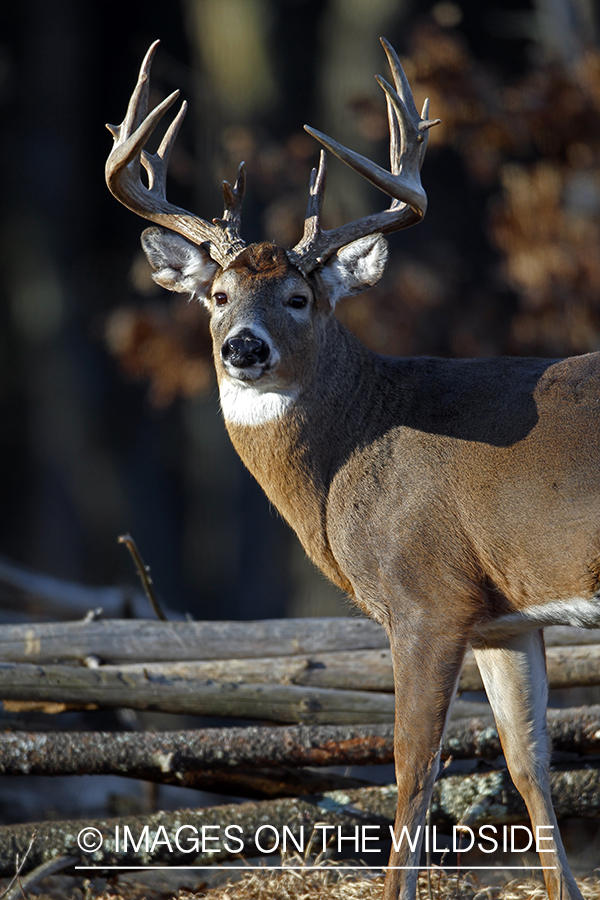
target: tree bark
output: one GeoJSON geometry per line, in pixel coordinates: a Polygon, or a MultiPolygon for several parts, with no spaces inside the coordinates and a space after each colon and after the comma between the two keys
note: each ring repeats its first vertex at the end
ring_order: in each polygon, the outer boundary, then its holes
{"type": "MultiPolygon", "coordinates": [[[[294,767],[347,766],[393,763],[393,725],[360,726],[297,726],[273,728],[251,726],[246,728],[210,728],[194,731],[151,733],[114,733],[80,732],[28,733],[14,732],[0,735],[0,775],[46,775],[111,774],[213,790],[218,784],[228,787],[248,785],[247,789],[264,794],[292,795],[320,791],[315,773],[294,776],[294,767]],[[250,775],[258,770],[257,778],[251,783],[250,775]]],[[[555,750],[588,754],[600,752],[600,706],[548,711],[549,734],[555,750]]],[[[451,720],[444,738],[442,752],[444,757],[494,759],[503,752],[491,714],[451,720]]]]}
{"type": "Polygon", "coordinates": [[[393,762],[393,724],[362,726],[318,726],[209,728],[193,731],[150,733],[129,732],[121,733],[76,732],[28,733],[16,732],[0,734],[0,775],[40,775],[99,774],[129,775],[157,780],[170,780],[174,783],[187,784],[187,777],[206,770],[262,769],[275,766],[317,766],[381,764],[393,762]]]}

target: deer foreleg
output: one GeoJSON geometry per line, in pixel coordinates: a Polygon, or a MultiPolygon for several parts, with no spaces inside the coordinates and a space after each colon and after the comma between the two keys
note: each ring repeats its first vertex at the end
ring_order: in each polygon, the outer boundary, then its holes
{"type": "Polygon", "coordinates": [[[396,701],[394,744],[398,802],[394,830],[394,838],[382,900],[412,900],[415,896],[419,864],[427,811],[439,767],[441,742],[467,641],[456,633],[439,635],[426,632],[408,635],[401,627],[390,632],[396,701]]]}
{"type": "Polygon", "coordinates": [[[495,719],[510,775],[526,804],[535,835],[538,827],[543,829],[540,834],[553,840],[541,844],[548,851],[540,854],[549,900],[581,900],[581,896],[568,865],[551,799],[549,776],[549,741],[547,732],[546,715],[548,693],[543,632],[534,631],[507,639],[501,646],[473,648],[495,719]]]}

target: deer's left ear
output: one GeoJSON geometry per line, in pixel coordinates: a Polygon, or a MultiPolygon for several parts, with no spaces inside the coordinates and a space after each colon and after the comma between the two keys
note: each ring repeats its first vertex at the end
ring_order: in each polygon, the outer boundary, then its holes
{"type": "Polygon", "coordinates": [[[384,272],[388,253],[387,243],[381,234],[373,234],[355,241],[340,249],[325,265],[319,274],[332,307],[342,298],[360,293],[378,282],[384,272]]]}
{"type": "Polygon", "coordinates": [[[148,260],[153,269],[153,279],[164,288],[173,291],[190,294],[193,299],[204,299],[219,266],[213,261],[205,250],[175,233],[159,227],[152,227],[145,230],[141,235],[142,246],[148,260]]]}

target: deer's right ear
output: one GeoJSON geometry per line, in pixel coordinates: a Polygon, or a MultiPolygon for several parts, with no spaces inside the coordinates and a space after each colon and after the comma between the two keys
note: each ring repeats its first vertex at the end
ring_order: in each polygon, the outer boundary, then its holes
{"type": "Polygon", "coordinates": [[[190,294],[193,299],[205,299],[209,288],[219,267],[204,249],[192,243],[175,233],[158,227],[152,227],[145,230],[141,237],[142,247],[151,266],[154,270],[152,276],[154,281],[168,290],[190,294]]]}
{"type": "Polygon", "coordinates": [[[379,281],[384,271],[387,260],[387,243],[381,234],[377,233],[359,239],[343,247],[328,261],[319,274],[326,290],[330,302],[333,308],[339,299],[360,293],[379,281]]]}

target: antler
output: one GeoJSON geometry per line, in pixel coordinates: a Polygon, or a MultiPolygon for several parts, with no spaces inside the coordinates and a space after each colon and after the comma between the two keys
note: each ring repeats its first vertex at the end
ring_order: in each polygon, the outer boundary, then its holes
{"type": "Polygon", "coordinates": [[[168,129],[156,154],[149,154],[143,149],[158,122],[179,96],[179,91],[175,91],[148,114],[149,77],[153,56],[160,41],[155,41],[150,47],[142,63],[137,83],[130,100],[124,121],[118,126],[106,125],[114,139],[114,145],[107,161],[105,171],[107,184],[112,194],[126,207],[141,216],[180,234],[196,244],[208,243],[210,257],[225,269],[246,246],[239,233],[245,182],[244,164],[240,163],[237,179],[233,188],[227,182],[223,183],[225,210],[222,218],[213,220],[212,224],[166,201],[166,176],[169,157],[188,105],[183,101],[180,110],[168,129]],[[140,164],[146,170],[148,177],[148,188],[142,183],[140,164]]]}
{"type": "Polygon", "coordinates": [[[426,149],[429,129],[441,120],[428,120],[429,100],[425,101],[422,116],[418,114],[409,84],[395,51],[385,39],[381,38],[393,77],[395,89],[378,75],[376,79],[386,94],[388,118],[390,130],[390,172],[309,126],[305,126],[305,130],[346,163],[394,199],[387,210],[360,219],[330,231],[322,231],[320,223],[326,176],[326,154],[321,150],[319,167],[311,172],[308,204],[302,240],[288,254],[292,262],[305,274],[318,267],[337,250],[349,243],[367,235],[377,233],[390,233],[414,224],[422,219],[426,211],[427,199],[420,180],[420,172],[426,149]]]}

